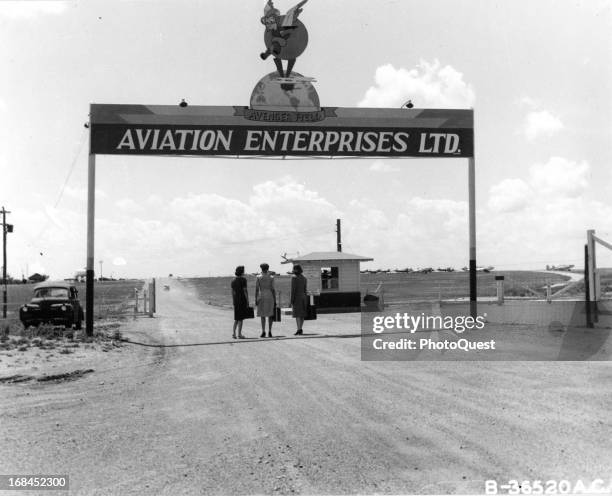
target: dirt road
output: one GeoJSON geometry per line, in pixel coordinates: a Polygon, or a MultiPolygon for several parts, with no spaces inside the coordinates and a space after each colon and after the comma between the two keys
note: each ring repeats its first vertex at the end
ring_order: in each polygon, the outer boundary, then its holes
{"type": "MultiPolygon", "coordinates": [[[[610,479],[612,475],[611,365],[604,362],[361,362],[359,338],[314,336],[293,339],[294,323],[287,317],[274,332],[289,339],[231,341],[231,312],[202,304],[178,282],[170,282],[171,290],[158,292],[158,317],[129,323],[123,333],[134,341],[169,345],[163,348],[128,345],[138,350],[122,363],[98,363],[95,372],[71,382],[41,385],[2,385],[0,473],[70,474],[71,494],[187,494],[484,493],[484,480],[610,479]]],[[[321,317],[316,323],[307,323],[306,333],[347,335],[359,332],[360,323],[356,316],[321,317]]],[[[259,336],[259,321],[249,321],[245,327],[246,336],[259,336]]]]}

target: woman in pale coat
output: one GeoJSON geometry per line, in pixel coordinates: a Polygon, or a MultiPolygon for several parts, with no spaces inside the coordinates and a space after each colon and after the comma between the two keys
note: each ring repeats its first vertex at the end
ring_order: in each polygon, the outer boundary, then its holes
{"type": "Polygon", "coordinates": [[[268,337],[272,337],[272,332],[273,319],[276,303],[276,297],[274,283],[274,279],[269,272],[269,265],[263,262],[260,266],[262,273],[257,277],[256,282],[255,298],[257,307],[257,315],[261,317],[261,327],[262,329],[261,338],[266,337],[265,331],[266,325],[266,317],[268,320],[268,337]]]}
{"type": "Polygon", "coordinates": [[[295,264],[293,270],[293,274],[291,281],[291,297],[292,315],[296,320],[297,330],[294,335],[302,335],[303,333],[302,327],[308,310],[309,298],[307,292],[307,280],[303,275],[303,269],[299,264],[295,264]]]}

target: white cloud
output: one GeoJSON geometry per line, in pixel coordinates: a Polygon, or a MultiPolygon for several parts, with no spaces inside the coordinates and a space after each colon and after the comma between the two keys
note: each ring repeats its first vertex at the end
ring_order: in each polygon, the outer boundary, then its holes
{"type": "Polygon", "coordinates": [[[60,211],[56,208],[46,205],[45,208],[45,212],[48,218],[55,226],[57,228],[62,230],[65,229],[65,225],[61,215],[60,211]]]}
{"type": "Polygon", "coordinates": [[[479,216],[478,222],[479,258],[502,268],[518,269],[544,267],[545,263],[574,263],[579,265],[583,257],[583,247],[586,240],[586,230],[592,228],[603,231],[609,224],[609,220],[612,216],[612,207],[601,202],[587,197],[557,197],[546,195],[534,195],[529,205],[519,213],[515,212],[488,213],[479,216]]]}
{"type": "MultiPolygon", "coordinates": [[[[63,195],[70,198],[78,200],[82,202],[86,202],[87,200],[88,191],[86,187],[76,187],[66,186],[63,192],[63,195]]],[[[95,192],[96,199],[103,199],[108,197],[105,191],[97,188],[96,187],[95,192]]]]}
{"type": "Polygon", "coordinates": [[[133,214],[133,213],[140,212],[144,211],[144,208],[132,199],[128,198],[123,198],[123,199],[116,201],[115,204],[120,210],[133,214]]]}
{"type": "Polygon", "coordinates": [[[473,107],[475,99],[475,93],[471,86],[464,82],[462,73],[449,65],[442,67],[438,59],[431,63],[421,60],[416,68],[409,70],[402,68],[397,69],[390,63],[377,68],[375,76],[376,86],[371,87],[367,90],[364,98],[357,104],[361,107],[401,107],[409,98],[417,108],[466,108],[473,107]]]}
{"type": "Polygon", "coordinates": [[[396,172],[401,169],[396,165],[385,162],[381,160],[376,160],[369,168],[369,170],[377,172],[396,172]]]}
{"type": "Polygon", "coordinates": [[[161,196],[155,194],[151,194],[146,200],[147,205],[152,208],[160,208],[165,205],[165,203],[161,196]]]}
{"type": "Polygon", "coordinates": [[[44,15],[48,14],[55,15],[63,13],[68,8],[68,2],[57,0],[5,0],[0,2],[0,15],[11,19],[26,18],[32,18],[38,15],[44,15]]]}
{"type": "Polygon", "coordinates": [[[522,96],[518,101],[519,104],[526,106],[532,109],[536,109],[539,108],[540,104],[537,100],[531,97],[527,96],[522,96]]]}
{"type": "MultiPolygon", "coordinates": [[[[344,251],[374,257],[375,261],[366,266],[383,268],[449,265],[460,267],[466,264],[468,253],[468,202],[426,197],[396,198],[382,203],[374,197],[354,198],[343,211],[329,198],[289,177],[278,180],[263,181],[252,188],[251,194],[241,198],[212,194],[190,194],[164,203],[165,209],[157,210],[148,218],[141,212],[131,216],[121,216],[113,209],[101,210],[96,222],[96,259],[126,276],[147,276],[170,273],[190,275],[231,274],[235,265],[242,263],[252,272],[264,260],[279,270],[280,254],[334,249],[335,244],[334,219],[342,218],[344,251]]],[[[478,262],[512,269],[513,260],[575,263],[570,254],[579,258],[585,230],[591,228],[604,231],[612,215],[612,207],[590,199],[588,195],[589,163],[554,157],[545,162],[534,164],[525,178],[504,179],[490,189],[486,198],[479,199],[477,215],[478,262]]],[[[20,213],[14,224],[24,226],[18,233],[32,245],[20,244],[16,236],[12,240],[15,259],[11,272],[18,273],[20,267],[43,265],[53,277],[65,277],[85,265],[85,212],[59,208],[20,213]]]]}
{"type": "Polygon", "coordinates": [[[44,265],[39,262],[34,262],[28,266],[28,274],[24,274],[24,275],[28,276],[32,275],[36,273],[40,274],[49,275],[44,265]]]}
{"type": "Polygon", "coordinates": [[[330,207],[330,203],[321,198],[318,193],[307,189],[304,185],[296,183],[289,175],[279,181],[267,181],[254,186],[254,195],[251,196],[250,203],[256,207],[261,207],[278,204],[289,201],[308,202],[326,208],[330,207]]]}
{"type": "Polygon", "coordinates": [[[467,254],[467,202],[437,198],[429,198],[415,197],[405,201],[400,201],[396,208],[390,211],[378,208],[376,202],[358,201],[351,202],[350,210],[341,214],[346,226],[343,230],[345,241],[345,251],[375,258],[369,266],[378,268],[411,267],[430,265],[435,263],[448,265],[464,261],[463,253],[467,254]]]}
{"type": "Polygon", "coordinates": [[[529,169],[529,174],[527,181],[515,178],[505,179],[491,187],[489,191],[488,207],[492,210],[498,212],[515,212],[524,208],[536,198],[544,198],[548,201],[558,198],[574,198],[583,194],[589,186],[590,165],[584,161],[578,163],[562,157],[551,157],[546,163],[534,163],[529,169]]]}
{"type": "Polygon", "coordinates": [[[545,110],[533,111],[528,113],[524,122],[523,133],[529,141],[533,141],[543,136],[550,137],[564,128],[564,126],[560,119],[545,110]]]}
{"type": "Polygon", "coordinates": [[[606,228],[612,215],[612,206],[588,197],[590,167],[586,161],[577,162],[561,157],[551,157],[547,162],[533,164],[526,179],[505,179],[490,189],[487,207],[478,218],[478,228],[479,236],[479,256],[494,264],[510,263],[506,268],[520,268],[512,264],[514,260],[522,260],[522,267],[543,267],[543,262],[548,261],[556,263],[579,263],[582,256],[582,247],[586,238],[586,230],[591,228],[600,229],[606,228]]]}
{"type": "Polygon", "coordinates": [[[561,157],[552,157],[545,163],[537,163],[532,166],[530,170],[530,182],[535,192],[539,194],[558,195],[568,197],[576,197],[583,193],[588,186],[588,180],[590,169],[588,162],[577,163],[561,157]]]}
{"type": "Polygon", "coordinates": [[[531,189],[526,182],[520,179],[505,179],[490,188],[489,194],[488,207],[495,212],[516,212],[525,208],[529,202],[532,194],[531,189]]]}
{"type": "Polygon", "coordinates": [[[416,220],[415,224],[419,228],[415,231],[424,237],[429,236],[433,237],[443,235],[444,239],[451,235],[463,234],[467,226],[467,216],[468,206],[466,201],[457,201],[446,199],[427,199],[416,197],[409,201],[408,206],[412,217],[416,220]]]}
{"type": "Polygon", "coordinates": [[[171,200],[154,219],[135,218],[118,222],[108,220],[98,222],[96,241],[102,253],[120,253],[130,261],[130,270],[137,270],[151,260],[151,266],[161,273],[230,273],[238,261],[252,267],[265,259],[274,264],[274,258],[283,252],[310,251],[330,248],[326,238],[332,239],[335,220],[339,215],[336,207],[316,192],[288,177],[275,181],[266,181],[254,186],[251,195],[244,199],[232,198],[217,194],[191,194],[171,200]]]}

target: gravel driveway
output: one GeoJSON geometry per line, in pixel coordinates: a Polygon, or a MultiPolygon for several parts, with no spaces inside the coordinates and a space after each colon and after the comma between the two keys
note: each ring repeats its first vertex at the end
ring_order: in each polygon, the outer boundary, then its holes
{"type": "Polygon", "coordinates": [[[570,481],[612,478],[612,368],[608,362],[361,362],[360,345],[358,315],[322,316],[315,322],[307,322],[304,338],[293,338],[294,322],[287,316],[272,332],[287,339],[258,339],[259,320],[247,321],[244,333],[253,338],[238,342],[231,339],[232,312],[205,305],[178,281],[164,280],[171,290],[158,292],[158,317],[128,322],[122,332],[129,339],[154,346],[127,344],[134,349],[121,361],[108,361],[103,354],[93,368],[94,372],[72,382],[0,385],[2,404],[0,411],[0,472],[4,474],[70,474],[71,494],[259,494],[484,493],[484,481],[566,479],[570,481]]]}

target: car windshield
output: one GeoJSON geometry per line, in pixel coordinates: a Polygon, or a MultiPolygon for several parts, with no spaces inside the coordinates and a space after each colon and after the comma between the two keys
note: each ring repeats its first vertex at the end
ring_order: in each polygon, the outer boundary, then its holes
{"type": "Polygon", "coordinates": [[[34,297],[41,298],[69,298],[69,292],[67,288],[55,287],[46,287],[44,288],[40,288],[35,290],[34,297]]]}

